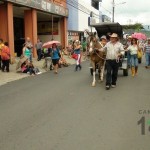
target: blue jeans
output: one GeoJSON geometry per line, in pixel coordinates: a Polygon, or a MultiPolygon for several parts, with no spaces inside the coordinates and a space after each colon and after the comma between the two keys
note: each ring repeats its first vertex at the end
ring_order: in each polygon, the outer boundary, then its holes
{"type": "Polygon", "coordinates": [[[138,67],[138,58],[137,54],[133,54],[135,55],[131,55],[131,67],[138,67]]]}
{"type": "Polygon", "coordinates": [[[150,66],[150,53],[145,53],[146,62],[146,66],[150,66]]]}
{"type": "Polygon", "coordinates": [[[129,67],[131,64],[131,56],[130,51],[127,51],[127,63],[129,67]]]}

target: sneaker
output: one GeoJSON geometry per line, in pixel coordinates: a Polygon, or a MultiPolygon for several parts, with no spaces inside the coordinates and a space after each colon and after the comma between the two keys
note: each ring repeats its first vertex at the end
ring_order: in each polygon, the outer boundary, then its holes
{"type": "Polygon", "coordinates": [[[42,72],[38,72],[36,73],[37,75],[42,74],[42,72]]]}
{"type": "Polygon", "coordinates": [[[117,86],[115,85],[111,85],[112,88],[115,88],[117,86]]]}
{"type": "Polygon", "coordinates": [[[106,87],[106,90],[109,90],[110,88],[110,86],[108,84],[106,87]]]}

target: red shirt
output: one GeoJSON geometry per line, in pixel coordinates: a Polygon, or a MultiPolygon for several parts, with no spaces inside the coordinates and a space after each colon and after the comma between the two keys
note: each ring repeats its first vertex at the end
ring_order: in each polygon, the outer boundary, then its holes
{"type": "Polygon", "coordinates": [[[10,49],[6,46],[5,45],[2,49],[1,56],[2,60],[9,60],[10,58],[10,49]]]}

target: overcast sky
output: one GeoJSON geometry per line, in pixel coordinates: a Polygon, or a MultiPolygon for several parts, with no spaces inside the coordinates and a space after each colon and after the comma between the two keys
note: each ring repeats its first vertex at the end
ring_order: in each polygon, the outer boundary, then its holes
{"type": "MultiPolygon", "coordinates": [[[[142,23],[144,25],[150,25],[150,0],[115,0],[115,5],[116,3],[115,10],[115,18],[114,16],[115,22],[119,22],[121,24],[129,24],[137,23],[142,23]],[[127,2],[124,4],[120,4],[118,3],[123,3],[121,2],[127,2]]],[[[102,9],[102,13],[103,12],[108,16],[112,18],[112,0],[102,0],[101,6],[100,9],[102,9]]]]}

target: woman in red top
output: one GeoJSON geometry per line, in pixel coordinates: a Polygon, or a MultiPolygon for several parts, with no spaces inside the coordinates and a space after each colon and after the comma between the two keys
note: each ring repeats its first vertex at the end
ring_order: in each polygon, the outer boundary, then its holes
{"type": "Polygon", "coordinates": [[[6,67],[6,71],[9,72],[9,68],[10,56],[10,50],[8,46],[8,42],[5,42],[4,44],[4,48],[3,46],[1,54],[2,62],[2,71],[3,73],[6,67]]]}

